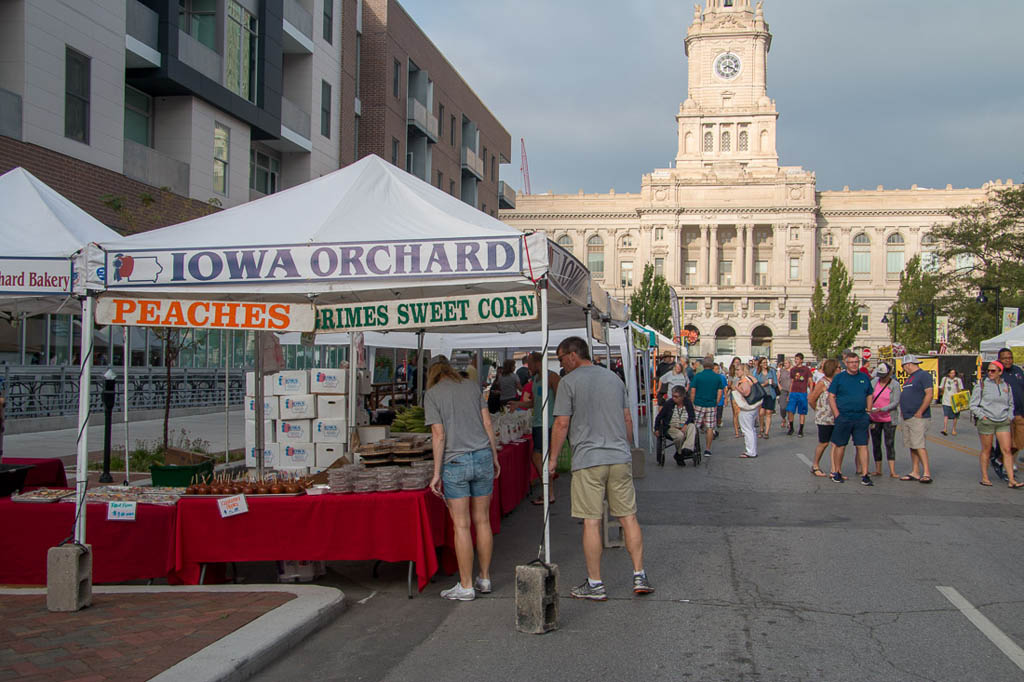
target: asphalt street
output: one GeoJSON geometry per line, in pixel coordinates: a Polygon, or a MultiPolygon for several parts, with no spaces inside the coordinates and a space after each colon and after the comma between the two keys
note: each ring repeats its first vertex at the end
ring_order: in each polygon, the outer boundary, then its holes
{"type": "MultiPolygon", "coordinates": [[[[728,414],[713,456],[699,467],[658,466],[648,457],[646,477],[637,481],[640,515],[645,534],[646,569],[658,591],[647,597],[632,596],[630,563],[624,549],[605,550],[603,567],[610,598],[605,604],[571,599],[568,589],[585,578],[579,524],[569,515],[567,494],[560,495],[552,517],[552,556],[560,569],[560,629],[542,636],[520,634],[514,629],[514,566],[535,559],[541,534],[541,509],[525,503],[503,520],[494,563],[494,593],[466,603],[448,603],[436,594],[455,580],[441,575],[418,598],[405,598],[405,565],[384,565],[375,579],[368,563],[334,563],[326,582],[343,587],[350,607],[342,615],[256,679],[433,680],[518,680],[554,677],[563,680],[983,680],[1024,680],[1024,552],[1021,547],[1024,491],[978,485],[977,434],[963,419],[957,439],[940,436],[941,416],[933,421],[929,441],[935,481],[931,486],[881,477],[868,489],[853,477],[852,445],[846,459],[847,483],[812,477],[802,457],[812,458],[816,439],[813,425],[804,439],[784,436],[777,425],[756,459],[739,459],[743,441],[733,438],[728,414]]],[[[908,456],[898,436],[897,472],[908,471],[908,456]]]]}

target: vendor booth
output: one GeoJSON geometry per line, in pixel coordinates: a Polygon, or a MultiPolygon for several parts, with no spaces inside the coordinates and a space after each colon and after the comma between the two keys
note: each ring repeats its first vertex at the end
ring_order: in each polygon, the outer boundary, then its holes
{"type": "Polygon", "coordinates": [[[1017,359],[1024,353],[1024,324],[1015,327],[997,336],[981,341],[980,348],[983,360],[988,361],[997,359],[997,355],[1000,348],[1020,349],[1014,351],[1015,356],[1015,362],[1021,362],[1017,359]]]}

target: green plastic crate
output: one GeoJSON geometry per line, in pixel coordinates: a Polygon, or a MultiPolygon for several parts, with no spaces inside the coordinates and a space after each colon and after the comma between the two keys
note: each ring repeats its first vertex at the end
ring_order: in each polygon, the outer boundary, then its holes
{"type": "Polygon", "coordinates": [[[198,481],[205,477],[212,478],[214,470],[213,460],[199,464],[189,465],[151,465],[150,469],[153,486],[164,487],[186,487],[192,484],[194,480],[198,481]]]}

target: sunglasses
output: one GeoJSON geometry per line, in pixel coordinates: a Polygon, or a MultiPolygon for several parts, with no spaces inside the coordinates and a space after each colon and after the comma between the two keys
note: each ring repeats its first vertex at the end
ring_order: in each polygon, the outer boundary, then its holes
{"type": "Polygon", "coordinates": [[[1001,370],[997,369],[988,369],[987,372],[990,373],[1001,373],[1001,370]]]}

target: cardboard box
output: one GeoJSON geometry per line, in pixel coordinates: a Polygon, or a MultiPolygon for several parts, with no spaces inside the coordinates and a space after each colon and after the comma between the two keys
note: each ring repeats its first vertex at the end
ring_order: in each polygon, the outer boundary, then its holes
{"type": "MultiPolygon", "coordinates": [[[[279,419],[279,409],[278,405],[279,401],[277,397],[267,392],[264,398],[264,419],[275,420],[279,419]]],[[[255,411],[256,401],[254,396],[248,395],[244,399],[245,411],[245,419],[252,420],[256,418],[255,411]]]]}
{"type": "Polygon", "coordinates": [[[317,416],[315,396],[309,394],[278,396],[280,419],[284,420],[305,419],[312,419],[317,416]]]}
{"type": "MultiPolygon", "coordinates": [[[[256,425],[256,420],[246,419],[244,430],[246,447],[254,446],[256,441],[255,437],[256,425]]],[[[276,442],[275,423],[268,419],[264,421],[264,444],[271,444],[276,442]]]]}
{"type": "Polygon", "coordinates": [[[314,443],[343,443],[347,442],[347,420],[343,419],[318,419],[313,421],[312,434],[314,443]]]}
{"type": "MultiPolygon", "coordinates": [[[[255,395],[255,372],[246,372],[246,395],[251,396],[255,395]]],[[[264,375],[264,395],[269,396],[274,394],[274,375],[264,375]]]]}
{"type": "Polygon", "coordinates": [[[310,392],[316,394],[346,394],[348,391],[348,369],[309,369],[310,387],[310,392]]]}
{"type": "Polygon", "coordinates": [[[370,444],[389,437],[390,431],[390,426],[359,426],[358,431],[359,439],[362,444],[370,444]]]}
{"type": "Polygon", "coordinates": [[[347,419],[347,409],[348,405],[346,396],[338,395],[318,395],[316,398],[316,417],[323,419],[347,419]]]}
{"type": "Polygon", "coordinates": [[[304,469],[313,466],[315,462],[315,451],[313,443],[309,442],[289,442],[285,444],[279,444],[278,469],[304,469]]]}
{"type": "Polygon", "coordinates": [[[279,420],[277,430],[277,442],[281,444],[304,443],[312,442],[312,420],[308,419],[302,419],[300,420],[279,420]]]}
{"type": "MultiPolygon", "coordinates": [[[[264,468],[275,468],[279,457],[279,445],[272,443],[264,445],[264,468]]],[[[257,453],[255,446],[246,446],[246,466],[250,468],[254,468],[258,466],[256,457],[257,453]]]]}
{"type": "Polygon", "coordinates": [[[315,466],[318,468],[326,468],[330,466],[345,454],[345,446],[341,443],[315,443],[315,466]]]}
{"type": "Polygon", "coordinates": [[[309,377],[308,371],[304,370],[298,370],[294,371],[281,371],[274,375],[274,384],[273,393],[276,395],[301,395],[310,393],[308,389],[309,377]]]}

